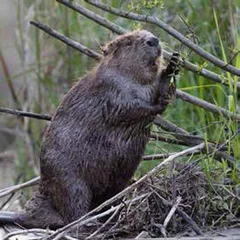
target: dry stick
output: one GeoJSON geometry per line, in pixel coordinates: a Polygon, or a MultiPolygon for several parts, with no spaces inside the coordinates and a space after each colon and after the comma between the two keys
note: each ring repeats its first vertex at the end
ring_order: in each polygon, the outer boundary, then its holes
{"type": "Polygon", "coordinates": [[[188,146],[185,142],[175,139],[171,138],[163,137],[165,136],[160,136],[160,135],[155,133],[151,133],[150,136],[150,140],[155,141],[155,140],[164,142],[172,144],[187,146],[188,146]]]}
{"type": "MultiPolygon", "coordinates": [[[[127,30],[115,24],[110,21],[91,11],[85,8],[84,7],[73,2],[68,1],[64,0],[56,0],[59,2],[90,19],[90,20],[94,21],[99,24],[115,33],[119,34],[123,34],[127,32],[127,30]]],[[[227,79],[213,72],[203,68],[201,68],[185,60],[182,60],[181,65],[187,69],[191,71],[207,78],[215,82],[226,85],[227,86],[229,85],[227,79]]],[[[163,57],[167,60],[169,61],[172,56],[172,53],[168,52],[165,50],[163,50],[163,57]]],[[[240,84],[239,82],[235,83],[233,80],[232,83],[233,85],[236,84],[238,89],[240,89],[240,84]]]]}
{"type": "Polygon", "coordinates": [[[166,159],[157,166],[150,171],[149,172],[134,183],[126,188],[122,191],[106,201],[99,206],[94,209],[83,216],[79,219],[71,223],[60,229],[59,229],[47,239],[53,239],[55,240],[64,235],[68,229],[74,226],[75,226],[81,222],[87,217],[92,214],[101,211],[104,207],[108,206],[128,193],[134,189],[143,182],[150,177],[156,175],[162,168],[164,166],[173,160],[177,158],[185,155],[190,153],[194,153],[200,151],[205,147],[205,143],[201,143],[201,144],[177,153],[177,154],[171,156],[166,159]]]}
{"type": "MultiPolygon", "coordinates": [[[[194,136],[192,136],[185,130],[179,127],[163,118],[159,116],[157,116],[154,121],[155,124],[165,130],[170,132],[174,133],[175,137],[180,140],[185,142],[188,146],[192,146],[204,142],[202,139],[194,136]]],[[[220,151],[221,147],[220,149],[216,149],[213,143],[208,143],[208,148],[209,152],[207,152],[207,149],[203,149],[203,152],[208,153],[214,153],[214,158],[215,158],[220,161],[221,161],[222,158],[226,159],[231,164],[235,163],[236,161],[236,159],[230,155],[229,156],[226,152],[220,151]]]]}
{"type": "Polygon", "coordinates": [[[226,110],[226,109],[219,107],[215,107],[217,106],[213,104],[203,100],[200,100],[200,99],[196,97],[186,93],[180,90],[177,90],[176,93],[177,97],[183,100],[198,106],[202,108],[207,109],[212,112],[218,114],[222,115],[226,118],[236,119],[240,121],[240,115],[226,110]]]}
{"type": "Polygon", "coordinates": [[[179,195],[176,199],[176,202],[172,207],[164,221],[163,226],[163,227],[165,230],[167,226],[172,217],[179,205],[182,199],[179,195]]]}
{"type": "Polygon", "coordinates": [[[90,239],[94,239],[92,238],[94,237],[103,230],[105,226],[106,227],[115,217],[121,208],[122,207],[120,207],[116,209],[114,213],[113,213],[111,217],[109,217],[107,221],[100,227],[94,232],[90,235],[91,236],[86,237],[86,240],[90,239]]]}
{"type": "Polygon", "coordinates": [[[44,120],[50,121],[51,120],[51,116],[44,114],[40,114],[28,112],[22,111],[6,108],[4,108],[0,107],[0,112],[14,115],[21,117],[27,117],[39,119],[44,120]]]}
{"type": "MultiPolygon", "coordinates": [[[[98,60],[101,58],[101,55],[88,48],[83,45],[76,42],[66,37],[54,30],[40,23],[35,22],[31,21],[31,25],[32,24],[37,27],[54,37],[60,40],[68,45],[73,47],[83,53],[98,60]]],[[[189,94],[185,93],[183,95],[183,91],[177,90],[177,94],[179,98],[183,99],[185,102],[185,98],[188,102],[190,102],[207,110],[214,113],[220,114],[226,117],[230,117],[234,119],[240,120],[240,115],[235,114],[222,108],[220,108],[196,97],[194,97],[189,94]]]]}
{"type": "MultiPolygon", "coordinates": [[[[177,153],[175,152],[171,153],[161,154],[145,155],[143,158],[143,160],[146,161],[159,160],[163,159],[168,158],[168,157],[173,155],[177,153]]],[[[191,153],[185,156],[199,155],[199,153],[198,152],[193,154],[191,153]]]]}
{"type": "Polygon", "coordinates": [[[68,38],[51,28],[38,22],[32,21],[30,21],[30,25],[31,24],[47,33],[52,36],[58,39],[63,42],[69,46],[73,47],[74,48],[84,54],[97,60],[99,60],[101,59],[101,55],[83,45],[75,41],[68,38]]]}
{"type": "MultiPolygon", "coordinates": [[[[45,239],[46,235],[50,233],[53,233],[54,231],[47,229],[47,230],[35,228],[32,229],[22,230],[20,230],[16,231],[8,233],[8,234],[4,236],[3,240],[6,240],[16,235],[21,235],[21,234],[25,235],[31,233],[36,235],[41,234],[45,234],[45,236],[41,236],[41,239],[45,239]]],[[[69,240],[76,240],[78,239],[69,236],[65,236],[64,239],[69,240]]],[[[36,239],[38,238],[33,238],[36,239]]]]}
{"type": "Polygon", "coordinates": [[[39,176],[26,182],[21,184],[16,185],[3,189],[0,190],[0,198],[1,198],[9,194],[14,193],[24,188],[36,185],[40,181],[40,177],[39,176]]]}
{"type": "Polygon", "coordinates": [[[94,6],[103,10],[111,13],[125,18],[143,22],[150,23],[151,23],[159,27],[174,37],[194,51],[199,55],[205,59],[209,61],[215,65],[235,75],[240,76],[240,69],[237,68],[231,65],[226,63],[213,55],[209,53],[194,43],[179,32],[167,24],[157,18],[158,17],[152,16],[136,14],[131,12],[125,12],[121,10],[111,7],[102,3],[98,1],[92,0],[85,0],[85,2],[89,3],[94,6]]]}
{"type": "MultiPolygon", "coordinates": [[[[185,60],[186,59],[181,59],[181,66],[182,66],[187,69],[204,77],[209,79],[214,82],[222,84],[226,86],[229,86],[229,83],[226,77],[222,76],[204,68],[202,68],[190,62],[185,60]]],[[[163,50],[163,55],[166,60],[170,61],[172,54],[173,53],[168,52],[165,50],[163,50]]],[[[237,89],[240,90],[240,82],[237,82],[237,83],[233,80],[231,80],[231,83],[233,86],[236,85],[237,89]]]]}
{"type": "Polygon", "coordinates": [[[14,86],[11,79],[7,65],[4,57],[0,48],[0,61],[2,66],[3,72],[5,76],[8,87],[12,96],[13,100],[14,101],[17,108],[20,109],[21,109],[21,105],[19,100],[18,99],[17,95],[15,91],[14,86]]]}
{"type": "MultiPolygon", "coordinates": [[[[191,226],[192,226],[193,229],[197,235],[202,235],[202,231],[201,230],[196,223],[188,214],[179,208],[176,209],[176,210],[179,215],[191,226]]],[[[173,204],[165,199],[154,190],[154,191],[157,195],[163,202],[166,206],[168,206],[172,207],[173,205],[173,204]]]]}
{"type": "MultiPolygon", "coordinates": [[[[191,133],[183,134],[174,132],[167,130],[169,131],[164,131],[157,133],[159,134],[153,133],[150,134],[150,138],[154,139],[155,140],[161,141],[173,144],[187,146],[191,146],[196,145],[202,142],[206,141],[207,140],[199,136],[193,135],[189,134],[191,133]],[[170,134],[175,137],[177,138],[180,137],[188,139],[185,141],[180,140],[171,138],[164,137],[159,135],[160,134],[170,134]],[[187,143],[190,142],[191,144],[187,143]],[[186,142],[187,141],[189,142],[186,142]]],[[[161,116],[157,116],[159,117],[156,117],[154,123],[157,125],[161,127],[161,124],[159,125],[159,118],[163,118],[161,116]]],[[[178,128],[176,125],[170,122],[165,119],[163,119],[165,121],[178,128]]],[[[219,145],[214,142],[209,142],[208,140],[208,143],[219,145]]],[[[228,149],[223,147],[224,151],[225,150],[228,149]]],[[[162,129],[169,129],[166,127],[162,129]]],[[[163,121],[162,122],[163,124],[163,121]]]]}

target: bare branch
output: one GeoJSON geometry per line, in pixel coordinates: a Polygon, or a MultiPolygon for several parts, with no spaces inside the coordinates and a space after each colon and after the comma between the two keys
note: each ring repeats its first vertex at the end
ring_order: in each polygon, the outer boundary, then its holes
{"type": "MultiPolygon", "coordinates": [[[[202,235],[202,232],[194,220],[192,220],[190,216],[185,212],[179,208],[176,209],[176,210],[181,217],[191,226],[192,226],[193,229],[197,235],[202,235]]],[[[172,203],[168,201],[158,194],[157,195],[163,202],[166,206],[173,206],[173,203],[172,203]]]]}
{"type": "Polygon", "coordinates": [[[0,190],[0,198],[1,198],[12,193],[14,193],[24,188],[36,185],[36,183],[37,185],[40,179],[40,177],[35,177],[37,178],[31,179],[31,180],[21,184],[16,185],[3,189],[0,190]]]}
{"type": "MultiPolygon", "coordinates": [[[[97,14],[91,11],[76,3],[65,0],[56,0],[59,2],[79,13],[94,21],[99,24],[113,32],[117,34],[123,34],[127,32],[127,30],[111,22],[97,14]]],[[[189,70],[213,81],[224,85],[229,86],[228,81],[228,80],[221,76],[213,72],[203,68],[201,68],[183,59],[181,63],[181,65],[185,68],[189,70]]],[[[172,55],[173,54],[165,50],[163,50],[163,57],[167,60],[169,61],[172,55]]],[[[236,83],[232,80],[231,82],[233,85],[236,84],[238,89],[240,89],[240,83],[238,82],[236,83]]]]}
{"type": "MultiPolygon", "coordinates": [[[[155,124],[165,130],[174,133],[174,136],[178,139],[186,143],[186,145],[191,146],[202,143],[208,141],[206,140],[204,141],[203,139],[196,136],[194,136],[190,135],[187,131],[181,128],[161,117],[162,116],[157,116],[154,121],[155,124]]],[[[214,158],[220,161],[221,161],[222,158],[227,160],[230,164],[232,164],[237,161],[236,160],[235,158],[225,152],[221,151],[221,150],[223,146],[216,149],[216,146],[212,143],[208,143],[208,147],[206,150],[205,148],[201,151],[204,153],[209,153],[213,154],[214,158]],[[206,151],[208,150],[209,152],[206,151]]]]}
{"type": "Polygon", "coordinates": [[[52,36],[63,42],[69,46],[70,46],[74,48],[84,54],[97,60],[100,60],[101,56],[101,55],[83,45],[79,43],[64,36],[55,30],[47,26],[40,23],[34,21],[30,21],[30,25],[31,24],[47,33],[52,36]]]}
{"type": "Polygon", "coordinates": [[[226,109],[219,107],[206,101],[200,99],[196,97],[186,93],[180,90],[177,90],[176,93],[177,97],[183,100],[193,104],[211,112],[216,114],[221,115],[226,118],[236,119],[236,120],[240,121],[240,115],[226,110],[226,109]]]}
{"type": "Polygon", "coordinates": [[[55,0],[60,3],[61,3],[66,6],[79,13],[101,25],[106,27],[106,25],[108,29],[119,34],[122,34],[127,32],[126,30],[119,26],[113,23],[112,23],[99,15],[87,9],[80,5],[69,1],[63,0],[55,0]]]}
{"type": "MultiPolygon", "coordinates": [[[[177,209],[182,199],[181,196],[178,196],[176,199],[176,201],[174,205],[172,207],[164,221],[163,226],[164,231],[166,234],[166,229],[169,222],[177,209]]],[[[166,235],[165,236],[166,238],[166,235]]]]}
{"type": "MultiPolygon", "coordinates": [[[[149,155],[145,155],[143,158],[143,160],[147,161],[158,160],[165,159],[169,157],[174,155],[175,154],[177,153],[175,152],[172,153],[158,154],[149,155]]],[[[190,153],[185,156],[199,155],[199,152],[195,152],[197,153],[192,154],[194,153],[190,153]]]]}
{"type": "MultiPolygon", "coordinates": [[[[229,86],[228,79],[215,73],[211,71],[204,68],[202,68],[184,59],[182,59],[181,65],[185,68],[210,80],[214,82],[222,84],[226,86],[229,86]]],[[[170,53],[165,50],[163,50],[163,55],[165,59],[169,61],[172,55],[172,53],[170,53]]],[[[235,83],[235,81],[233,80],[231,80],[231,84],[234,85],[236,84],[238,90],[239,89],[240,91],[240,82],[235,83]]]]}
{"type": "Polygon", "coordinates": [[[2,66],[3,72],[5,76],[8,87],[12,97],[15,104],[18,109],[21,109],[21,105],[16,93],[15,89],[14,88],[14,84],[13,86],[12,80],[10,76],[10,75],[6,62],[1,50],[0,48],[0,62],[2,66]]]}
{"type": "Polygon", "coordinates": [[[6,108],[4,108],[0,107],[0,112],[14,115],[21,117],[26,117],[35,118],[37,119],[50,121],[51,120],[51,116],[43,114],[40,114],[28,112],[22,111],[6,108]]]}
{"type": "Polygon", "coordinates": [[[121,208],[117,208],[113,214],[112,213],[112,217],[111,215],[106,222],[94,232],[89,236],[86,238],[86,240],[93,239],[93,237],[94,237],[99,233],[110,223],[111,223],[111,222],[116,216],[121,208]]]}
{"type": "MultiPolygon", "coordinates": [[[[35,234],[35,238],[33,239],[45,239],[46,236],[52,233],[54,233],[54,231],[47,229],[40,229],[34,228],[32,229],[20,230],[8,233],[8,234],[4,236],[3,240],[7,240],[14,236],[19,235],[35,234]],[[42,236],[41,237],[41,238],[38,237],[42,236]]],[[[78,239],[68,236],[64,236],[64,238],[62,239],[69,240],[76,240],[78,239]]],[[[13,239],[17,239],[19,238],[15,238],[13,239]]]]}
{"type": "Polygon", "coordinates": [[[125,12],[121,10],[114,8],[104,4],[99,1],[91,0],[85,0],[85,2],[89,3],[94,6],[103,10],[111,13],[125,18],[143,22],[151,23],[159,27],[174,37],[194,51],[199,55],[205,59],[209,61],[215,65],[235,75],[240,76],[240,69],[237,68],[231,65],[226,63],[213,55],[209,53],[194,43],[179,32],[167,24],[160,20],[156,17],[145,15],[140,15],[135,13],[129,12],[125,12]]]}
{"type": "Polygon", "coordinates": [[[155,133],[151,133],[150,135],[150,139],[153,140],[160,141],[172,144],[187,146],[188,146],[190,145],[186,145],[186,143],[182,141],[176,139],[170,138],[165,137],[155,133]]]}

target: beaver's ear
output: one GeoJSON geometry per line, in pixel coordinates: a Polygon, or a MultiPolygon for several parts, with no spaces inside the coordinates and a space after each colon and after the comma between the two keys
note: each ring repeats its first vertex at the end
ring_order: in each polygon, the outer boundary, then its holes
{"type": "Polygon", "coordinates": [[[125,46],[131,46],[133,44],[133,40],[129,38],[127,38],[124,43],[125,46]]]}
{"type": "Polygon", "coordinates": [[[103,53],[104,56],[110,55],[109,54],[112,50],[112,44],[110,43],[108,44],[102,49],[103,53]]]}
{"type": "Polygon", "coordinates": [[[116,47],[115,45],[117,44],[114,43],[110,43],[106,45],[103,49],[103,55],[106,56],[113,52],[116,47]]]}
{"type": "Polygon", "coordinates": [[[105,57],[109,54],[108,53],[107,49],[103,49],[102,52],[103,52],[103,56],[105,57]]]}

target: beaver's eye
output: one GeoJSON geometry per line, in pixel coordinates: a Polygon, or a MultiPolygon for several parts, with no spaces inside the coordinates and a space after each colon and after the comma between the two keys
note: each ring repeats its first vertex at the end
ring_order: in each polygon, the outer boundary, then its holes
{"type": "Polygon", "coordinates": [[[154,37],[151,37],[151,38],[146,41],[148,42],[146,42],[148,46],[155,47],[157,47],[159,45],[159,41],[158,38],[154,37]]]}

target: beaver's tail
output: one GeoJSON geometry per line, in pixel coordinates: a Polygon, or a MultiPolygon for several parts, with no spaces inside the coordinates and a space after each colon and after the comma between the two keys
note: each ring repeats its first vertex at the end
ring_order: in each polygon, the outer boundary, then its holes
{"type": "Polygon", "coordinates": [[[21,222],[21,215],[22,215],[21,213],[17,213],[8,211],[0,211],[0,224],[4,224],[11,223],[21,224],[22,220],[21,222]]]}

